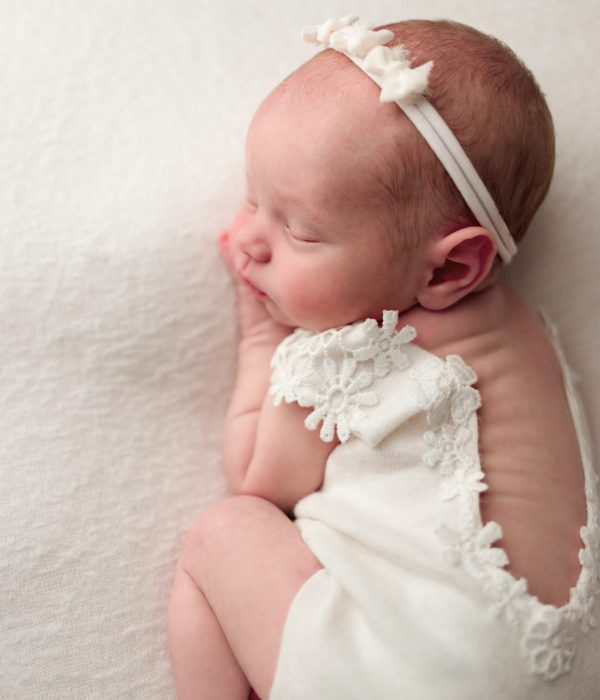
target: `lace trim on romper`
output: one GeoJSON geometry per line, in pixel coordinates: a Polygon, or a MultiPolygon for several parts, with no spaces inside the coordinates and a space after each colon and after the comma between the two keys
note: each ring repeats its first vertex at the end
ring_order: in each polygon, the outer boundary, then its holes
{"type": "Polygon", "coordinates": [[[298,328],[280,344],[273,357],[270,393],[275,404],[297,402],[300,406],[314,408],[304,422],[308,429],[315,430],[321,422],[320,438],[331,442],[335,433],[342,444],[357,433],[353,429],[365,417],[369,407],[378,404],[379,396],[370,388],[376,377],[384,377],[391,372],[408,370],[419,405],[426,414],[430,429],[422,437],[428,449],[423,460],[427,467],[439,470],[443,477],[440,495],[441,500],[457,499],[459,506],[458,523],[441,523],[435,532],[444,546],[442,554],[449,565],[460,566],[473,578],[490,601],[491,612],[511,625],[520,637],[521,652],[527,660],[531,672],[549,681],[569,671],[574,657],[577,637],[597,625],[594,610],[595,597],[600,591],[600,526],[598,518],[597,477],[594,473],[583,413],[576,396],[573,377],[568,368],[552,326],[545,320],[562,366],[568,399],[577,433],[584,470],[588,520],[580,532],[584,546],[578,554],[582,568],[576,585],[571,589],[569,602],[560,608],[544,604],[528,593],[526,579],[515,579],[505,568],[509,560],[503,549],[492,545],[502,537],[501,525],[493,521],[482,524],[478,494],[487,489],[479,459],[471,456],[463,448],[473,436],[469,427],[471,419],[481,405],[480,393],[472,387],[478,376],[458,355],[450,355],[444,360],[432,354],[426,362],[413,368],[404,347],[416,337],[415,329],[408,325],[397,331],[397,311],[384,311],[382,326],[372,319],[318,333],[298,328]]]}

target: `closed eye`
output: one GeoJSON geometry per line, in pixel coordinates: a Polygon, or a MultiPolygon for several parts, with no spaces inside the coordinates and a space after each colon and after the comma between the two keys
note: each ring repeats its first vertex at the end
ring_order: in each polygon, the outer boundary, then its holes
{"type": "Polygon", "coordinates": [[[296,241],[304,243],[310,243],[312,244],[321,242],[318,239],[305,236],[301,234],[291,234],[291,237],[296,241]]]}
{"type": "Polygon", "coordinates": [[[288,224],[284,224],[284,229],[287,235],[295,242],[310,244],[320,243],[320,240],[302,232],[293,231],[288,224]]]}

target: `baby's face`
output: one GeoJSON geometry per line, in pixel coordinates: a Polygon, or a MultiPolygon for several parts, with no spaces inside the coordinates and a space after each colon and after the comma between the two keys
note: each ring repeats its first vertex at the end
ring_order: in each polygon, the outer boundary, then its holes
{"type": "Polygon", "coordinates": [[[368,317],[380,318],[383,310],[390,308],[403,310],[415,304],[414,292],[422,271],[419,261],[392,253],[380,199],[374,196],[380,189],[382,149],[389,147],[385,134],[385,119],[397,118],[396,106],[379,104],[376,89],[367,78],[349,98],[315,100],[294,94],[272,95],[261,105],[250,127],[247,142],[247,197],[230,230],[233,259],[237,270],[250,285],[276,320],[287,325],[319,330],[346,324],[368,317]]]}

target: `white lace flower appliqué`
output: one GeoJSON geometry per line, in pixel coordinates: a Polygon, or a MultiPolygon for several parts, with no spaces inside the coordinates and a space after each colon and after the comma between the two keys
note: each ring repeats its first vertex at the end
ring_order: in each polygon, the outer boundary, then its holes
{"type": "Polygon", "coordinates": [[[495,522],[489,522],[478,531],[456,531],[442,524],[435,532],[446,544],[448,548],[442,552],[447,561],[454,565],[462,563],[466,569],[477,575],[483,569],[488,566],[497,567],[504,567],[508,562],[507,556],[503,549],[490,546],[502,537],[501,527],[495,522]]]}
{"type": "Polygon", "coordinates": [[[443,475],[451,475],[457,469],[468,467],[473,461],[466,453],[465,449],[469,442],[471,436],[469,431],[463,426],[456,428],[446,423],[442,425],[438,431],[428,431],[423,438],[426,445],[433,448],[422,457],[425,463],[433,467],[439,467],[443,475]]]}
{"type": "Polygon", "coordinates": [[[465,423],[468,419],[481,405],[480,393],[471,387],[477,380],[477,374],[457,355],[449,355],[445,361],[433,356],[414,376],[417,381],[417,388],[421,405],[428,413],[428,422],[434,431],[445,425],[458,426],[465,423]]]}
{"type": "Polygon", "coordinates": [[[317,391],[308,386],[300,387],[296,394],[299,406],[315,408],[305,421],[306,428],[314,431],[322,420],[323,422],[320,432],[321,439],[325,442],[332,442],[334,435],[334,428],[340,442],[346,442],[350,436],[350,419],[360,420],[364,414],[360,406],[374,406],[378,400],[377,393],[361,391],[372,383],[372,375],[367,371],[363,371],[356,375],[357,362],[351,358],[344,356],[339,369],[335,360],[328,356],[323,360],[322,371],[326,380],[317,391]]]}
{"type": "Polygon", "coordinates": [[[600,592],[600,528],[595,527],[583,526],[580,531],[581,540],[584,544],[584,548],[579,551],[579,562],[591,572],[591,583],[596,592],[600,592]]]}
{"type": "Polygon", "coordinates": [[[548,680],[552,680],[560,675],[569,671],[575,652],[575,635],[572,626],[562,624],[563,618],[557,609],[551,606],[544,606],[541,614],[532,620],[525,633],[522,643],[523,650],[529,658],[533,670],[548,680]]]}
{"type": "Polygon", "coordinates": [[[275,406],[279,405],[283,401],[289,403],[293,401],[297,391],[302,385],[306,378],[312,376],[314,365],[311,355],[307,352],[298,353],[295,348],[308,346],[310,339],[307,332],[299,329],[294,333],[286,337],[280,344],[276,350],[271,361],[271,365],[273,369],[269,391],[275,406]]]}
{"type": "Polygon", "coordinates": [[[411,364],[404,348],[416,337],[416,330],[411,326],[404,326],[401,330],[396,330],[398,316],[396,312],[384,312],[381,328],[374,319],[368,319],[361,323],[342,329],[340,333],[340,345],[342,349],[350,354],[357,360],[362,361],[373,360],[373,368],[376,376],[381,377],[386,376],[391,369],[405,369],[411,364]]]}
{"type": "Polygon", "coordinates": [[[427,411],[427,420],[432,429],[424,434],[423,440],[430,449],[424,455],[424,464],[439,468],[442,474],[446,476],[452,475],[456,470],[465,470],[471,467],[474,461],[467,449],[472,436],[467,424],[470,418],[481,405],[480,394],[470,385],[477,381],[477,375],[458,355],[451,355],[444,361],[434,356],[413,372],[413,377],[416,381],[416,389],[421,406],[427,411]]]}
{"type": "Polygon", "coordinates": [[[442,500],[446,501],[451,500],[465,493],[482,493],[488,489],[488,485],[483,482],[484,474],[481,470],[473,470],[461,468],[456,470],[453,474],[452,478],[444,480],[441,485],[442,493],[442,500]]]}
{"type": "Polygon", "coordinates": [[[397,332],[398,311],[384,311],[381,327],[373,318],[348,326],[317,333],[298,329],[279,346],[272,360],[273,372],[269,391],[276,405],[283,401],[290,403],[295,401],[301,406],[314,408],[304,423],[309,430],[315,430],[322,421],[320,436],[323,441],[331,442],[336,434],[341,443],[348,441],[352,433],[352,424],[365,416],[364,408],[378,403],[378,393],[369,389],[375,377],[385,377],[389,372],[407,368],[410,363],[404,347],[417,336],[413,327],[406,326],[397,332]]]}

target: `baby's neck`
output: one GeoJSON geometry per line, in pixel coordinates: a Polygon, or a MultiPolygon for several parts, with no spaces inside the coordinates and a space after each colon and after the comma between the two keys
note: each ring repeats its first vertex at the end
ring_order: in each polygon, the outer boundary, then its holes
{"type": "Polygon", "coordinates": [[[418,304],[400,315],[399,327],[409,324],[415,327],[417,334],[416,343],[423,348],[441,356],[454,353],[461,354],[460,348],[490,334],[502,334],[506,331],[515,313],[519,313],[525,303],[504,281],[497,281],[481,291],[471,294],[450,308],[442,311],[429,311],[418,304]]]}

